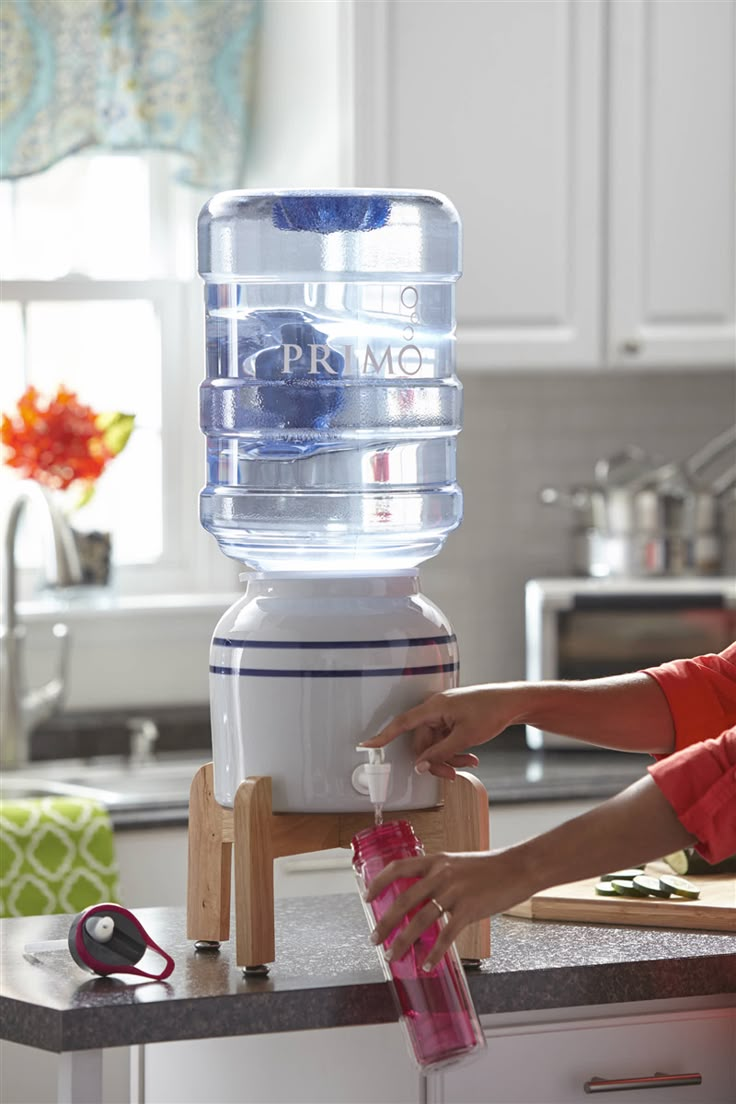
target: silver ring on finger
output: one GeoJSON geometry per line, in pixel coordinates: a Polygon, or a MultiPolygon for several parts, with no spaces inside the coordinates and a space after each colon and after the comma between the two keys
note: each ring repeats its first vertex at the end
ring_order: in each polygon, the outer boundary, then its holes
{"type": "Polygon", "coordinates": [[[436,907],[440,916],[447,915],[445,910],[443,906],[434,897],[430,899],[430,903],[436,907]]]}

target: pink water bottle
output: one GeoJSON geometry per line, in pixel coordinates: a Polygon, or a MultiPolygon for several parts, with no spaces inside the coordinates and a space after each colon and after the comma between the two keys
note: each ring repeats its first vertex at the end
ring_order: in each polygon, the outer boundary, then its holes
{"type": "MultiPolygon", "coordinates": [[[[435,942],[445,921],[440,916],[400,960],[387,962],[379,948],[379,956],[386,976],[390,983],[413,1058],[423,1072],[458,1062],[480,1051],[485,1045],[484,1035],[474,1008],[458,953],[453,945],[430,972],[425,973],[420,965],[435,942]]],[[[362,889],[367,888],[375,876],[393,860],[423,855],[423,847],[409,823],[401,820],[362,830],[352,840],[354,868],[362,889]]],[[[365,909],[372,929],[399,895],[416,880],[404,878],[396,880],[365,909]]],[[[385,942],[388,948],[398,932],[409,923],[412,912],[385,942]]]]}

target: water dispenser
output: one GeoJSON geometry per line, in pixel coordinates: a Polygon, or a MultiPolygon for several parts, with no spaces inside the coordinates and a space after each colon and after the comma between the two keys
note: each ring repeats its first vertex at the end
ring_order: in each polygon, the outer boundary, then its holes
{"type": "MultiPolygon", "coordinates": [[[[385,749],[385,763],[366,765],[358,746],[398,713],[458,683],[458,643],[445,615],[420,591],[418,566],[439,552],[462,516],[462,496],[456,480],[456,439],[462,425],[462,388],[455,374],[454,288],[460,273],[461,228],[457,211],[445,197],[433,192],[339,190],[335,191],[233,191],[214,196],[201,211],[198,227],[199,270],[205,283],[206,375],[200,391],[200,418],[206,441],[206,482],[200,497],[200,519],[225,554],[246,565],[244,595],[220,618],[209,653],[214,772],[202,781],[200,808],[216,803],[210,826],[223,847],[243,831],[252,842],[255,802],[260,801],[272,856],[300,849],[282,839],[287,817],[301,824],[303,850],[350,844],[353,833],[372,821],[371,801],[390,813],[441,809],[445,800],[438,778],[415,774],[408,736],[385,749]]],[[[211,854],[209,883],[200,860],[190,892],[190,930],[216,940],[226,921],[192,920],[201,900],[226,889],[213,890],[212,864],[220,871],[218,852],[211,854]]],[[[253,941],[244,934],[238,961],[252,965],[253,941]]],[[[247,863],[268,878],[267,864],[251,849],[247,863]]],[[[479,799],[487,833],[487,797],[479,799]]]]}

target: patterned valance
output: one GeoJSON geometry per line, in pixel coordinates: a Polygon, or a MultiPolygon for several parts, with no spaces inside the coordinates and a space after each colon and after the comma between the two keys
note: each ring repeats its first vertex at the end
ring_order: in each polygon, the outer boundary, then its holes
{"type": "Polygon", "coordinates": [[[191,183],[214,190],[242,186],[247,146],[261,0],[2,0],[2,65],[0,69],[0,177],[13,178],[44,170],[70,153],[93,147],[109,150],[171,150],[187,156],[184,177],[191,183]]]}

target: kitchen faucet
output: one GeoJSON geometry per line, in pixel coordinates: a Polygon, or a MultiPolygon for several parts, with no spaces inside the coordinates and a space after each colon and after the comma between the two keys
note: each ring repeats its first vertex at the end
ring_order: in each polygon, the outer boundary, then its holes
{"type": "Polygon", "coordinates": [[[45,578],[48,585],[64,587],[81,583],[81,568],[71,528],[49,492],[34,480],[23,480],[17,486],[6,515],[3,538],[2,594],[0,600],[0,671],[2,675],[2,694],[0,698],[0,768],[20,767],[29,761],[31,731],[59,707],[66,691],[69,637],[67,625],[60,623],[53,626],[53,635],[60,641],[57,674],[44,685],[32,690],[25,690],[23,654],[25,627],[19,623],[17,613],[17,585],[16,540],[21,517],[26,506],[38,507],[45,522],[45,578]]]}

